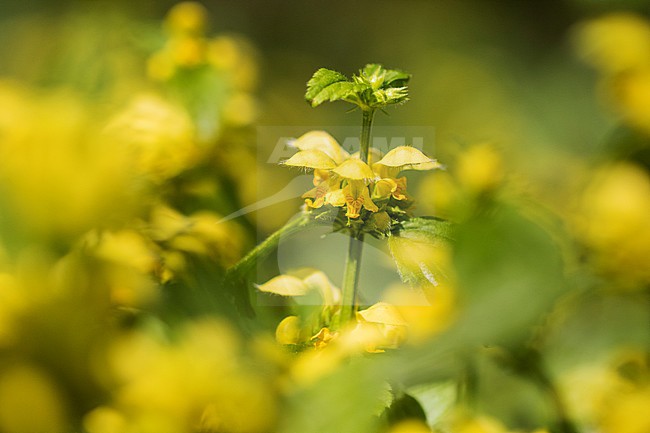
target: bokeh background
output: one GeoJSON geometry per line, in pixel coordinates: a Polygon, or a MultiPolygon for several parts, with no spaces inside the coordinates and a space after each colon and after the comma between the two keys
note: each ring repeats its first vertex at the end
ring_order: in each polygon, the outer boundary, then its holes
{"type": "Polygon", "coordinates": [[[196,432],[449,432],[458,433],[553,432],[646,433],[650,430],[650,174],[650,4],[643,0],[453,1],[207,1],[176,7],[174,1],[4,1],[0,2],[0,433],[173,433],[196,432]],[[316,329],[288,330],[317,347],[281,348],[280,320],[291,313],[303,318],[315,315],[313,298],[302,300],[261,294],[254,286],[299,266],[320,268],[336,286],[341,279],[347,237],[314,229],[282,240],[269,258],[256,262],[245,276],[227,270],[300,211],[300,188],[258,207],[302,173],[268,162],[279,141],[269,130],[299,135],[310,130],[355,131],[362,117],[339,102],[312,109],[304,100],[305,84],[315,70],[324,66],[350,76],[371,61],[410,72],[409,103],[376,115],[377,128],[425,130],[423,150],[446,166],[446,170],[408,174],[409,192],[417,203],[416,214],[443,218],[458,227],[451,240],[437,233],[417,233],[388,249],[382,240],[368,241],[360,284],[365,302],[392,301],[406,320],[371,322],[392,337],[410,330],[404,347],[371,354],[363,342],[342,338],[332,344],[316,329]],[[421,266],[443,275],[444,287],[427,287],[421,266]],[[416,282],[417,296],[402,287],[397,270],[416,282]]]}

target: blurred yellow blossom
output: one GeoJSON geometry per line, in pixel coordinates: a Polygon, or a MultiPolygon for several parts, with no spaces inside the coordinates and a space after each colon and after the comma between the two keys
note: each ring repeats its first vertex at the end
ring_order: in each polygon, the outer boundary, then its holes
{"type": "Polygon", "coordinates": [[[102,137],[98,120],[94,116],[93,108],[69,92],[37,92],[18,86],[0,83],[0,106],[15,106],[15,110],[4,110],[0,116],[0,186],[7,209],[11,211],[17,223],[27,228],[31,235],[66,237],[71,237],[81,234],[95,226],[112,224],[130,215],[134,211],[135,190],[130,183],[132,179],[128,170],[128,155],[102,137]]]}
{"type": "Polygon", "coordinates": [[[121,433],[127,431],[127,425],[125,417],[118,411],[111,407],[101,406],[84,415],[83,426],[88,433],[121,433]]]}
{"type": "Polygon", "coordinates": [[[650,175],[640,167],[629,163],[620,163],[601,168],[587,187],[581,202],[579,224],[578,228],[583,240],[593,250],[595,263],[604,272],[615,276],[621,281],[631,284],[650,282],[650,227],[647,222],[650,214],[650,175]]]}
{"type": "Polygon", "coordinates": [[[279,344],[286,345],[294,345],[300,343],[302,339],[301,336],[302,330],[299,317],[295,316],[287,316],[280,322],[276,328],[275,334],[276,340],[279,344]]]}
{"type": "Polygon", "coordinates": [[[460,193],[460,188],[456,181],[448,171],[438,170],[430,172],[419,184],[416,195],[419,208],[424,214],[432,215],[436,215],[443,218],[448,218],[454,215],[456,205],[458,201],[460,193]]]}
{"type": "Polygon", "coordinates": [[[508,433],[508,430],[496,419],[485,416],[476,416],[478,417],[462,418],[455,423],[454,431],[460,433],[508,433]]]}
{"type": "Polygon", "coordinates": [[[431,433],[432,431],[427,424],[420,420],[412,419],[408,419],[400,422],[390,428],[389,433],[431,433]]]}
{"type": "Polygon", "coordinates": [[[650,386],[648,382],[650,375],[650,370],[643,352],[635,350],[610,354],[609,359],[601,360],[574,368],[565,373],[560,379],[559,383],[566,397],[568,405],[576,419],[587,425],[597,425],[605,433],[639,433],[647,431],[650,426],[650,416],[647,410],[650,399],[650,386]],[[635,364],[635,377],[626,377],[621,373],[623,364],[635,364]]]}
{"type": "Polygon", "coordinates": [[[397,309],[408,325],[408,341],[415,344],[420,343],[424,340],[447,329],[455,317],[457,308],[454,290],[448,284],[442,283],[436,286],[432,285],[419,287],[407,287],[400,284],[390,287],[383,296],[384,300],[393,305],[397,309]]]}
{"type": "Polygon", "coordinates": [[[8,433],[23,433],[42,432],[63,433],[69,430],[68,412],[63,395],[51,378],[37,367],[25,363],[4,367],[0,373],[0,431],[8,433]]]}
{"type": "Polygon", "coordinates": [[[504,176],[504,171],[503,162],[500,154],[492,144],[485,143],[472,146],[460,155],[458,160],[457,175],[459,182],[472,193],[477,193],[489,191],[495,189],[501,182],[504,176]]]}
{"type": "Polygon", "coordinates": [[[165,26],[171,34],[177,34],[200,35],[206,31],[208,17],[207,11],[201,3],[192,1],[184,1],[173,6],[169,11],[165,20],[165,26]]]}
{"type": "MultiPolygon", "coordinates": [[[[222,323],[207,320],[188,325],[175,343],[168,343],[144,334],[135,333],[118,340],[112,352],[111,363],[116,382],[115,399],[112,406],[122,414],[129,431],[150,432],[193,432],[197,428],[236,433],[252,433],[270,429],[274,424],[276,403],[273,389],[267,379],[252,368],[240,363],[241,354],[241,343],[230,327],[222,323]]],[[[114,422],[116,417],[112,414],[105,422],[114,422]]]]}
{"type": "Polygon", "coordinates": [[[175,176],[195,163],[200,151],[196,143],[195,130],[192,121],[188,115],[183,109],[168,102],[162,98],[154,95],[139,95],[133,99],[126,109],[114,118],[108,126],[106,131],[108,135],[116,140],[118,144],[124,146],[132,161],[133,168],[153,181],[160,182],[175,176]]]}
{"type": "MultiPolygon", "coordinates": [[[[610,93],[614,99],[618,109],[625,120],[633,126],[643,129],[646,133],[650,133],[650,65],[643,69],[628,72],[623,76],[611,80],[611,84],[610,93]]],[[[647,59],[650,63],[650,54],[647,59]]]]}
{"type": "Polygon", "coordinates": [[[8,273],[4,273],[0,272],[0,347],[13,343],[15,338],[17,324],[16,319],[27,305],[28,301],[14,276],[8,273]]]}
{"type": "Polygon", "coordinates": [[[613,13],[581,24],[576,31],[576,42],[578,53],[587,61],[594,65],[603,75],[602,86],[605,98],[629,125],[650,133],[650,105],[648,101],[650,94],[650,22],[638,15],[630,13],[613,13]]]}
{"type": "Polygon", "coordinates": [[[158,292],[152,276],[158,265],[159,257],[155,252],[155,247],[151,242],[135,231],[124,230],[117,232],[104,232],[98,235],[94,251],[95,256],[103,261],[104,278],[109,287],[111,300],[117,305],[133,307],[140,307],[150,303],[157,298],[158,292]]]}
{"type": "Polygon", "coordinates": [[[363,326],[372,326],[378,331],[382,338],[371,348],[366,350],[374,351],[386,348],[396,349],[406,340],[408,332],[408,323],[400,313],[398,309],[394,306],[385,302],[380,302],[365,309],[357,312],[357,322],[363,326]]]}
{"type": "Polygon", "coordinates": [[[641,66],[649,66],[650,58],[650,24],[640,16],[627,12],[609,14],[584,23],[580,25],[576,34],[576,41],[579,54],[588,61],[607,73],[616,73],[641,66]]]}

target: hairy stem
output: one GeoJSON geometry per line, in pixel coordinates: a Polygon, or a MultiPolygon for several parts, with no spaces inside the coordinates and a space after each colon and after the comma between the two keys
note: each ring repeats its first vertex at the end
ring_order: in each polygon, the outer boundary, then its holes
{"type": "Polygon", "coordinates": [[[341,326],[345,325],[348,321],[352,320],[356,312],[357,306],[356,295],[359,278],[360,264],[363,242],[362,235],[360,239],[354,237],[350,237],[348,253],[346,260],[342,289],[342,304],[339,322],[341,326]]]}
{"type": "Polygon", "coordinates": [[[370,110],[368,111],[363,111],[361,138],[360,139],[360,157],[363,162],[367,163],[368,161],[369,149],[370,145],[371,131],[374,114],[374,110],[370,110]]]}
{"type": "Polygon", "coordinates": [[[327,221],[316,219],[307,213],[303,213],[291,220],[286,224],[268,237],[254,248],[236,264],[227,270],[227,277],[236,275],[241,276],[245,275],[252,271],[256,266],[258,262],[270,254],[277,246],[282,237],[288,236],[306,229],[327,223],[327,221]]]}
{"type": "MultiPolygon", "coordinates": [[[[357,292],[363,244],[363,233],[357,233],[350,236],[349,245],[342,285],[342,304],[340,314],[334,324],[335,329],[345,326],[349,321],[353,320],[358,307],[357,296],[357,292]]],[[[371,131],[374,114],[374,110],[364,111],[363,110],[362,128],[360,142],[360,157],[363,162],[367,163],[369,154],[371,131]]]]}

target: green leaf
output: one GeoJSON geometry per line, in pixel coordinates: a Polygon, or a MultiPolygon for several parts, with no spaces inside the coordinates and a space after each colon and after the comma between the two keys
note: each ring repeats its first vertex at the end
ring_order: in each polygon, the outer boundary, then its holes
{"type": "Polygon", "coordinates": [[[254,312],[250,302],[250,294],[253,290],[252,279],[252,274],[256,270],[259,263],[276,249],[281,239],[311,228],[321,225],[331,225],[331,213],[338,210],[329,210],[318,214],[308,212],[302,213],[269,236],[252,250],[236,264],[228,269],[220,285],[225,290],[234,294],[241,305],[242,311],[248,316],[253,316],[254,312]]]}
{"type": "Polygon", "coordinates": [[[385,69],[381,64],[368,64],[348,81],[346,76],[338,72],[324,68],[317,70],[307,84],[307,90],[305,96],[306,100],[311,103],[312,107],[316,107],[324,102],[342,100],[355,104],[365,111],[380,109],[388,105],[402,103],[408,101],[408,90],[406,85],[411,76],[403,71],[385,69]]]}
{"type": "Polygon", "coordinates": [[[320,378],[313,383],[302,387],[295,387],[286,400],[287,409],[276,431],[280,433],[374,433],[378,431],[379,419],[378,415],[385,405],[386,384],[382,379],[388,373],[382,369],[385,365],[375,362],[379,360],[359,357],[332,368],[333,372],[320,378]]]}
{"type": "Polygon", "coordinates": [[[331,102],[339,100],[347,100],[350,102],[356,103],[357,98],[355,98],[357,92],[361,90],[358,84],[346,81],[338,82],[331,84],[324,88],[319,92],[310,100],[312,107],[316,107],[324,102],[331,102]]]}
{"type": "Polygon", "coordinates": [[[491,210],[490,214],[483,214],[460,225],[455,233],[454,261],[460,295],[465,305],[465,310],[458,330],[478,342],[486,343],[520,341],[530,336],[530,326],[547,313],[559,295],[564,292],[562,256],[550,233],[524,216],[519,209],[512,206],[502,205],[491,210]]]}
{"type": "Polygon", "coordinates": [[[394,425],[402,421],[416,419],[420,420],[426,423],[427,421],[427,416],[422,406],[416,398],[406,393],[400,393],[394,400],[388,409],[384,412],[383,417],[385,418],[389,425],[394,425]]]}
{"type": "Polygon", "coordinates": [[[373,95],[376,101],[373,105],[381,107],[388,105],[396,104],[401,103],[408,101],[408,89],[405,87],[399,87],[401,88],[396,88],[380,89],[374,92],[373,95]]]}
{"type": "Polygon", "coordinates": [[[321,68],[316,71],[308,82],[305,97],[308,102],[312,103],[312,106],[316,106],[313,101],[322,91],[333,84],[340,82],[349,82],[346,76],[338,72],[324,68],[321,68]]]}
{"type": "Polygon", "coordinates": [[[411,75],[403,71],[397,70],[386,70],[384,78],[384,85],[392,87],[402,87],[406,85],[410,79],[411,75]]]}
{"type": "Polygon", "coordinates": [[[434,218],[412,218],[402,223],[400,229],[389,238],[389,247],[401,278],[405,282],[416,286],[432,284],[436,285],[449,279],[437,260],[440,256],[439,251],[448,249],[448,244],[452,239],[453,225],[446,221],[434,218]]]}
{"type": "Polygon", "coordinates": [[[401,227],[398,234],[403,237],[417,239],[424,241],[428,241],[435,242],[441,239],[448,241],[454,241],[454,236],[455,226],[452,222],[442,219],[434,217],[418,217],[411,218],[401,223],[401,227]]]}

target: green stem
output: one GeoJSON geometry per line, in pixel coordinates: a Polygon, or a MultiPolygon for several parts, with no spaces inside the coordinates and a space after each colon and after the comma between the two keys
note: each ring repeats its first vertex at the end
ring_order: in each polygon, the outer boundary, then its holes
{"type": "Polygon", "coordinates": [[[370,143],[371,133],[372,124],[374,115],[374,110],[364,111],[363,112],[361,137],[360,140],[360,157],[363,162],[367,163],[368,161],[370,143]]]}
{"type": "Polygon", "coordinates": [[[268,237],[254,248],[236,264],[227,270],[226,278],[236,276],[242,277],[252,271],[256,266],[258,262],[270,254],[277,246],[282,238],[312,227],[329,223],[323,219],[314,218],[308,213],[303,213],[291,220],[286,224],[268,237]]]}
{"type": "Polygon", "coordinates": [[[360,238],[350,237],[348,253],[346,260],[342,289],[342,305],[339,320],[339,326],[345,325],[349,321],[353,319],[356,313],[357,305],[356,299],[363,242],[363,237],[361,234],[360,238]]]}
{"type": "MultiPolygon", "coordinates": [[[[339,315],[334,322],[334,329],[338,329],[344,326],[350,321],[354,319],[358,307],[357,298],[357,294],[363,243],[363,233],[353,233],[350,237],[342,285],[342,303],[339,315]]],[[[374,115],[374,110],[363,111],[361,138],[360,136],[360,157],[363,162],[368,163],[372,124],[374,115]]]]}

